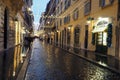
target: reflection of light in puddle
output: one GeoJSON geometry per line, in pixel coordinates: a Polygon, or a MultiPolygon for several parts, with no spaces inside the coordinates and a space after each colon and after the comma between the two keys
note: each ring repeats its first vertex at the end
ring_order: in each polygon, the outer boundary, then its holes
{"type": "MultiPolygon", "coordinates": [[[[91,68],[87,70],[87,74],[90,74],[86,76],[88,80],[104,80],[104,78],[107,74],[108,76],[108,74],[98,67],[96,67],[92,69],[93,70],[94,69],[93,73],[91,70],[91,68]]],[[[101,62],[100,61],[100,63],[101,63],[101,62]]]]}
{"type": "Polygon", "coordinates": [[[108,65],[100,61],[98,63],[101,65],[106,66],[108,65]]]}
{"type": "MultiPolygon", "coordinates": [[[[87,73],[87,74],[91,74],[90,75],[86,75],[87,79],[90,80],[104,80],[104,77],[109,74],[106,72],[104,72],[104,70],[98,67],[95,67],[95,69],[92,65],[93,68],[88,68],[87,73]],[[92,70],[93,70],[93,71],[92,72],[92,70]]],[[[107,66],[108,65],[100,61],[98,61],[99,64],[103,66],[107,66]]]]}
{"type": "Polygon", "coordinates": [[[14,70],[13,75],[14,77],[16,75],[14,70]]]}

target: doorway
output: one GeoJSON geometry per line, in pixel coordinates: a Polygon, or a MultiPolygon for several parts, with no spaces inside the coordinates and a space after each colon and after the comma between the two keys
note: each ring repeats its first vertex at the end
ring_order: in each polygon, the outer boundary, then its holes
{"type": "Polygon", "coordinates": [[[78,27],[77,26],[74,30],[74,47],[77,48],[75,47],[80,47],[80,41],[79,43],[80,33],[80,28],[78,27]]]}
{"type": "Polygon", "coordinates": [[[79,52],[80,46],[80,29],[77,25],[77,27],[75,27],[74,32],[74,50],[77,54],[79,52]]]}
{"type": "Polygon", "coordinates": [[[116,26],[116,49],[115,52],[116,50],[115,55],[119,60],[120,56],[120,34],[119,36],[120,32],[120,23],[119,26],[116,26]]]}
{"type": "Polygon", "coordinates": [[[8,28],[9,20],[8,18],[9,14],[8,16],[9,13],[7,8],[5,8],[4,15],[4,48],[5,50],[8,46],[8,28]]]}
{"type": "Polygon", "coordinates": [[[85,25],[85,37],[84,44],[84,48],[87,49],[88,47],[88,25],[85,25]]]}
{"type": "Polygon", "coordinates": [[[107,32],[100,32],[96,33],[96,38],[97,36],[96,41],[96,52],[101,52],[99,53],[107,54],[107,32]]]}
{"type": "Polygon", "coordinates": [[[71,39],[71,29],[67,29],[67,49],[70,49],[70,45],[71,41],[70,43],[71,39]]]}

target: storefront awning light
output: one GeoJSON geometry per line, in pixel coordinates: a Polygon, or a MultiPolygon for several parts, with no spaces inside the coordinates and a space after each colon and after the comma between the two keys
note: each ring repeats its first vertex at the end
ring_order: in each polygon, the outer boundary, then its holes
{"type": "Polygon", "coordinates": [[[92,32],[94,33],[101,32],[105,31],[107,28],[107,26],[103,27],[96,27],[95,30],[94,28],[92,32]]]}

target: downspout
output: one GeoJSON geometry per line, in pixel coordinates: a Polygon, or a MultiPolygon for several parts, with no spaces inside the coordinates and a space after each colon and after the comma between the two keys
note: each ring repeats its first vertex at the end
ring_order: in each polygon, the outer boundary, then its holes
{"type": "Polygon", "coordinates": [[[120,44],[119,46],[120,40],[119,39],[120,35],[119,37],[120,29],[120,0],[118,0],[118,4],[117,15],[117,21],[116,32],[115,30],[116,34],[116,43],[115,56],[117,58],[119,58],[120,54],[119,55],[119,50],[120,44]]]}

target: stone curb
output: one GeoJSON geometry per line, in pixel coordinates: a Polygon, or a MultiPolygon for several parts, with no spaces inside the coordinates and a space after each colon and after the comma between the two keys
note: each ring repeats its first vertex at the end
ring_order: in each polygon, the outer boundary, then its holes
{"type": "Polygon", "coordinates": [[[31,51],[28,50],[27,53],[26,59],[25,60],[20,71],[16,80],[24,80],[25,78],[25,76],[27,69],[30,59],[31,51]]]}
{"type": "MultiPolygon", "coordinates": [[[[87,58],[83,56],[79,55],[75,53],[62,48],[60,49],[62,49],[70,53],[71,54],[73,54],[83,59],[96,65],[109,70],[118,74],[120,74],[120,72],[117,70],[108,66],[103,66],[105,65],[100,64],[97,62],[93,60],[87,58]]],[[[57,47],[59,48],[61,47],[57,47]]]]}

